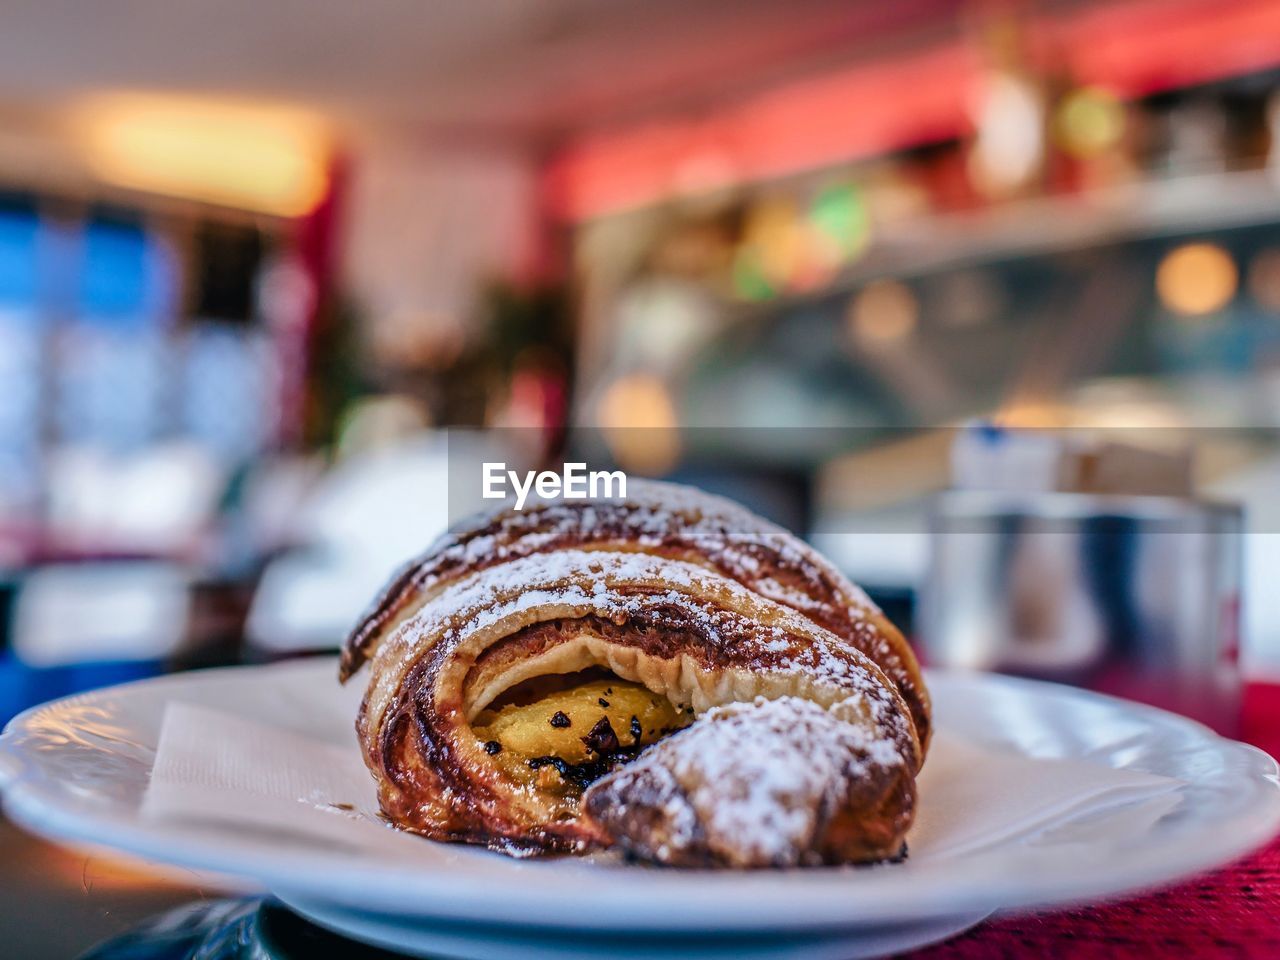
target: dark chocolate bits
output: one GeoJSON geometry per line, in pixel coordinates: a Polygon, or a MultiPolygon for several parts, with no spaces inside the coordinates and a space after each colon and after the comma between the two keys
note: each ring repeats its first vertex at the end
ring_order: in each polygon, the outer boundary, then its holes
{"type": "MultiPolygon", "coordinates": [[[[590,734],[580,739],[592,755],[590,759],[574,764],[555,756],[542,756],[529,759],[526,763],[531,770],[538,771],[545,767],[553,767],[564,782],[583,789],[621,764],[628,762],[640,753],[642,748],[638,741],[634,745],[622,746],[607,717],[602,717],[593,727],[590,734]]],[[[632,729],[638,727],[638,718],[632,729]]]]}
{"type": "Polygon", "coordinates": [[[588,735],[581,738],[581,741],[588,750],[602,757],[609,756],[615,754],[621,749],[621,745],[611,724],[607,717],[602,717],[592,728],[588,735]]]}
{"type": "Polygon", "coordinates": [[[492,756],[499,754],[503,750],[501,743],[496,740],[489,740],[484,745],[484,749],[487,754],[492,756]]]}
{"type": "Polygon", "coordinates": [[[571,719],[562,711],[556,711],[549,720],[550,725],[554,728],[561,729],[567,728],[571,726],[571,719]]]}

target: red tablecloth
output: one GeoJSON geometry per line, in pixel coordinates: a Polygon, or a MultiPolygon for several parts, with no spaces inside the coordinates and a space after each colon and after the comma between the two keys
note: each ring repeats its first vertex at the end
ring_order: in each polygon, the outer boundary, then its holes
{"type": "MultiPolygon", "coordinates": [[[[1189,883],[1119,903],[1047,914],[1010,917],[990,921],[945,943],[913,953],[912,960],[947,960],[966,958],[1066,956],[1088,958],[1189,956],[1196,957],[1216,956],[1280,958],[1280,841],[1278,837],[1270,845],[1239,863],[1189,883]]],[[[1254,684],[1246,692],[1243,739],[1280,757],[1280,686],[1254,684]]]]}

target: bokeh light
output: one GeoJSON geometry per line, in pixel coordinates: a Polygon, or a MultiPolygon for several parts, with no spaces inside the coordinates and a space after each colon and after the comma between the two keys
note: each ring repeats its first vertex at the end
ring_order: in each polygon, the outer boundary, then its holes
{"type": "Polygon", "coordinates": [[[626,469],[644,474],[659,475],[669,472],[679,460],[680,448],[676,408],[667,384],[653,374],[637,373],[620,377],[605,389],[598,406],[598,419],[605,441],[618,464],[626,469]]]}
{"type": "Polygon", "coordinates": [[[791,199],[778,197],[763,200],[750,211],[746,232],[746,246],[755,251],[764,278],[774,289],[785,288],[800,266],[804,250],[803,227],[796,204],[791,199]]]}
{"type": "Polygon", "coordinates": [[[1235,295],[1238,284],[1238,270],[1230,254],[1218,245],[1207,243],[1190,243],[1176,248],[1168,253],[1160,263],[1156,276],[1156,289],[1162,303],[1170,311],[1187,316],[1198,316],[1215,312],[1226,306],[1235,295]]]}
{"type": "Polygon", "coordinates": [[[970,174],[975,186],[985,195],[999,197],[1025,187],[1035,179],[1044,161],[1044,107],[1039,90],[1024,78],[1015,74],[996,72],[989,76],[975,116],[976,135],[969,157],[970,174]]]}
{"type": "Polygon", "coordinates": [[[871,220],[866,202],[858,187],[851,183],[837,183],[826,186],[815,195],[809,210],[809,219],[816,241],[820,244],[824,242],[834,249],[836,259],[847,262],[865,251],[870,238],[871,220]]]}
{"type": "Polygon", "coordinates": [[[851,300],[846,317],[849,335],[854,344],[865,345],[885,344],[902,340],[913,334],[918,322],[919,308],[916,296],[903,282],[885,279],[870,283],[851,300]]]}
{"type": "Polygon", "coordinates": [[[1073,91],[1064,98],[1055,113],[1053,126],[1056,142],[1067,152],[1078,157],[1090,157],[1105,151],[1119,142],[1125,130],[1125,109],[1120,100],[1111,92],[1097,87],[1085,87],[1073,91]]]}

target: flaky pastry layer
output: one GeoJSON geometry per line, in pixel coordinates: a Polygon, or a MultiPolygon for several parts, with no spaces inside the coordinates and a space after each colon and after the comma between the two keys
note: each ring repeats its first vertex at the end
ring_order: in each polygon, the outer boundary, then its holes
{"type": "Polygon", "coordinates": [[[509,852],[575,852],[611,842],[605,826],[583,815],[574,791],[547,791],[507,776],[469,725],[482,710],[514,687],[533,678],[599,667],[702,713],[716,706],[763,698],[798,697],[824,708],[836,705],[867,742],[881,744],[901,761],[869,768],[863,796],[903,798],[890,809],[859,810],[867,825],[898,838],[908,822],[922,750],[911,714],[897,686],[873,660],[812,620],[702,565],[642,553],[566,550],[525,556],[468,574],[401,622],[373,654],[371,684],[360,713],[358,731],[386,815],[399,826],[438,839],[484,843],[509,852]]]}
{"type": "Polygon", "coordinates": [[[565,550],[633,553],[691,563],[737,582],[762,597],[794,609],[875,663],[892,682],[906,704],[921,750],[927,749],[931,729],[930,702],[915,658],[902,635],[861,590],[852,584],[816,551],[786,531],[727,500],[673,484],[632,480],[625,500],[555,501],[530,503],[520,512],[506,507],[460,524],[397,574],[352,631],[343,648],[340,675],[346,681],[402,625],[447,590],[476,573],[524,557],[553,554],[565,550]]]}

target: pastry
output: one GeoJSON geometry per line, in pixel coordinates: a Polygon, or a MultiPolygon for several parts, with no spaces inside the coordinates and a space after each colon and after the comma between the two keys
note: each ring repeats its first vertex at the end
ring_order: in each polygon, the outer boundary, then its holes
{"type": "Polygon", "coordinates": [[[406,566],[393,579],[345,640],[339,674],[345,681],[410,617],[459,581],[476,572],[524,556],[552,553],[566,549],[632,552],[693,563],[735,581],[763,597],[795,609],[872,660],[893,683],[907,707],[922,751],[927,749],[931,731],[929,698],[916,661],[903,636],[859,588],[853,585],[819,553],[788,532],[728,500],[675,484],[631,479],[627,497],[616,500],[553,500],[528,503],[523,510],[499,509],[461,523],[406,566]]]}
{"type": "MultiPolygon", "coordinates": [[[[481,843],[512,854],[579,852],[613,845],[660,862],[730,866],[766,866],[889,858],[899,853],[914,801],[914,778],[923,757],[917,726],[897,683],[863,651],[810,618],[718,572],[717,566],[637,551],[558,549],[485,563],[475,558],[431,593],[373,646],[370,684],[356,726],[386,816],[399,827],[439,840],[481,843]],[[693,825],[678,853],[663,857],[656,834],[646,839],[643,827],[608,812],[655,809],[657,793],[632,781],[667,769],[698,819],[711,805],[694,781],[716,775],[711,767],[695,774],[708,730],[735,729],[738,743],[760,736],[761,764],[770,756],[822,757],[821,786],[774,797],[774,807],[814,824],[786,836],[787,853],[733,852],[710,819],[693,825]],[[771,739],[782,709],[799,718],[789,740],[771,739]],[[758,697],[780,705],[752,707],[758,697]]],[[[429,557],[422,565],[443,569],[429,557]]]]}
{"type": "Polygon", "coordinates": [[[802,698],[785,697],[711,708],[699,722],[643,752],[637,760],[602,777],[584,793],[584,813],[608,834],[610,841],[632,857],[671,866],[748,868],[809,866],[890,859],[905,853],[902,838],[914,812],[914,783],[902,773],[903,758],[891,739],[877,738],[857,716],[857,702],[845,701],[828,708],[802,698]]]}

